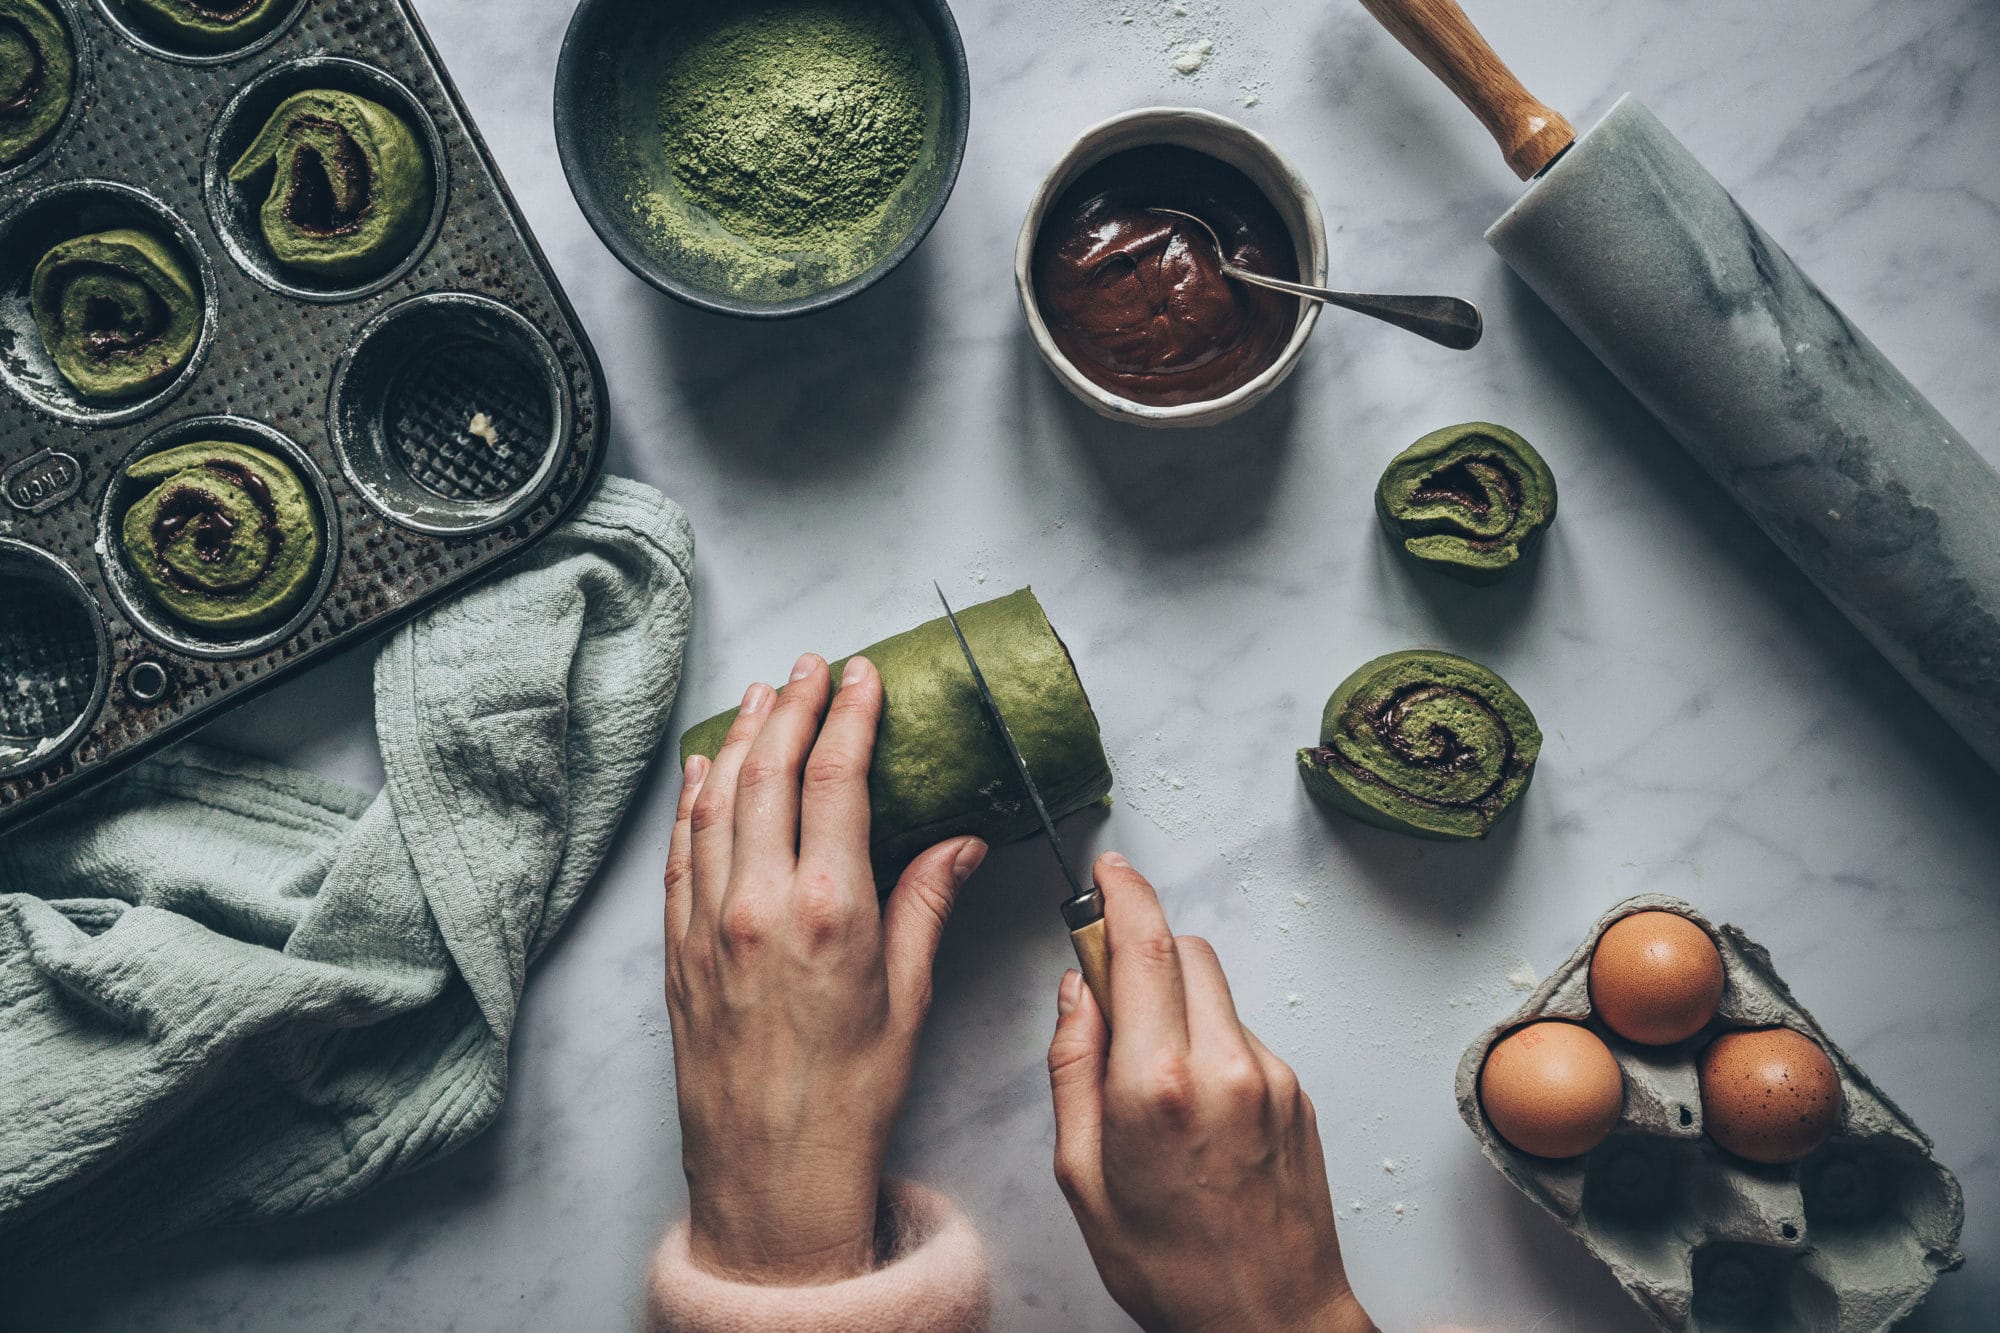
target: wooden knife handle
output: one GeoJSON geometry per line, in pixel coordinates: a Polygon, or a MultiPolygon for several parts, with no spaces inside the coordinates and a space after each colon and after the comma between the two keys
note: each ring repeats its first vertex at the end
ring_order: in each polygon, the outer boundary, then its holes
{"type": "Polygon", "coordinates": [[[1111,1020],[1109,969],[1110,957],[1105,920],[1101,917],[1073,930],[1072,940],[1081,973],[1108,1025],[1111,1020]]]}
{"type": "Polygon", "coordinates": [[[1534,97],[1490,47],[1455,0],[1359,0],[1366,9],[1450,89],[1479,118],[1499,144],[1510,167],[1524,180],[1533,177],[1576,140],[1576,130],[1563,116],[1534,97]]]}

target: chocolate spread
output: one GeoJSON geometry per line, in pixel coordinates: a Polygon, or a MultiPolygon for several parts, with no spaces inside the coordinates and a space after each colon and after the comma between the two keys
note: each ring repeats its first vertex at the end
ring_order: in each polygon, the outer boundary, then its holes
{"type": "Polygon", "coordinates": [[[1195,222],[1149,211],[1166,207],[1203,218],[1219,237],[1231,263],[1250,271],[1291,280],[1298,278],[1295,244],[1275,208],[1248,176],[1214,157],[1180,146],[1162,145],[1125,150],[1089,167],[1049,208],[1037,237],[1032,274],[1039,309],[1058,348],[1086,378],[1123,398],[1158,407],[1213,400],[1247,383],[1277,360],[1297,324],[1298,298],[1227,278],[1213,242],[1195,222]]]}

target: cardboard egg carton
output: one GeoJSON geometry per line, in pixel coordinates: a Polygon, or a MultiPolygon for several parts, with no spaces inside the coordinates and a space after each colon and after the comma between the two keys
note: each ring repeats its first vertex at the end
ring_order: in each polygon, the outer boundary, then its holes
{"type": "Polygon", "coordinates": [[[1517,1012],[1483,1032],[1466,1051],[1455,1076],[1458,1108],[1491,1162],[1584,1242],[1662,1329],[1693,1331],[1764,1329],[1835,1333],[1886,1328],[1920,1304],[1939,1274],[1960,1267],[1963,1200],[1958,1180],[1935,1159],[1931,1142],[1825,1034],[1776,973],[1768,953],[1733,926],[1716,927],[1686,903],[1656,894],[1622,901],[1598,920],[1576,950],[1517,1012]],[[1704,1136],[1696,1062],[1710,1040],[1726,1028],[1790,1026],[1818,1041],[1836,1065],[1845,1099],[1838,1127],[1827,1143],[1795,1166],[1763,1166],[1729,1155],[1704,1136]],[[1624,1107],[1612,1136],[1585,1157],[1554,1161],[1518,1152],[1497,1134],[1482,1110],[1477,1085],[1487,1050],[1504,1033],[1538,1018],[1582,1021],[1607,1041],[1624,1075],[1624,1107]],[[1602,931],[1624,916],[1652,908],[1677,913],[1704,927],[1720,949],[1727,981],[1717,1017],[1698,1034],[1670,1047],[1641,1047],[1615,1036],[1594,1017],[1588,986],[1589,963],[1602,931]]]}

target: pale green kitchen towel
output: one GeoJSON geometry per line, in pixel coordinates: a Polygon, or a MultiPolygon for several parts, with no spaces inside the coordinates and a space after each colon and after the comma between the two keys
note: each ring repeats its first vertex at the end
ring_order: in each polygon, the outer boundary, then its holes
{"type": "Polygon", "coordinates": [[[420,616],[384,640],[375,667],[375,711],[387,786],[372,799],[309,775],[184,744],[0,841],[0,1270],[55,1251],[135,1243],[194,1226],[291,1214],[337,1202],[463,1145],[495,1118],[506,1088],[508,1042],[528,966],[577,904],[661,739],[675,693],[691,614],[693,539],[682,511],[647,486],[608,478],[577,516],[490,580],[420,616]]]}

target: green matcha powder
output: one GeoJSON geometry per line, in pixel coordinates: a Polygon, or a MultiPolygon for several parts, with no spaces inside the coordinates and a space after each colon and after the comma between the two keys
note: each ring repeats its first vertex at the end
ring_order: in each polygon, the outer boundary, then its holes
{"type": "Polygon", "coordinates": [[[909,219],[889,216],[899,188],[919,161],[927,123],[927,78],[922,56],[904,20],[892,9],[855,0],[790,0],[786,3],[730,7],[688,25],[677,33],[660,80],[659,119],[665,157],[683,203],[654,195],[641,205],[648,217],[679,249],[709,259],[733,286],[794,285],[804,269],[814,283],[840,282],[867,268],[899,238],[909,219]],[[723,239],[686,214],[691,203],[732,236],[723,239]]]}

